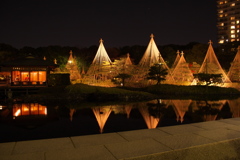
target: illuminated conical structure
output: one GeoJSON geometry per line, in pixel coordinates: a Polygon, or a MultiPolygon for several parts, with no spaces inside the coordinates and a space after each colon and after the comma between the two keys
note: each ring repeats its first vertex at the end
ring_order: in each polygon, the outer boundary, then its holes
{"type": "Polygon", "coordinates": [[[110,106],[106,106],[104,107],[96,107],[92,108],[93,111],[97,121],[100,129],[100,133],[103,133],[103,129],[108,118],[112,111],[112,107],[110,106]]]}
{"type": "Polygon", "coordinates": [[[181,85],[190,85],[192,82],[194,78],[193,74],[190,69],[189,66],[189,65],[186,61],[184,57],[184,53],[182,52],[181,51],[181,55],[180,59],[179,59],[177,64],[172,73],[172,75],[176,83],[176,84],[181,85]]]}
{"type": "Polygon", "coordinates": [[[238,46],[238,50],[237,54],[236,54],[234,59],[233,62],[232,62],[227,75],[232,82],[239,82],[240,80],[240,46],[238,46]]]}
{"type": "Polygon", "coordinates": [[[66,69],[69,71],[70,75],[70,80],[76,80],[81,78],[80,72],[77,64],[76,58],[74,58],[72,54],[72,50],[70,50],[69,55],[70,53],[67,64],[66,65],[66,69]]]}
{"type": "Polygon", "coordinates": [[[180,54],[179,50],[175,53],[177,53],[175,60],[171,68],[173,70],[174,70],[180,59],[180,54]]]}
{"type": "MultiPolygon", "coordinates": [[[[146,50],[144,54],[139,63],[139,66],[143,68],[147,67],[148,68],[152,66],[157,63],[159,63],[159,56],[161,56],[161,55],[156,44],[154,40],[154,36],[152,33],[150,37],[151,38],[146,50]]],[[[160,60],[160,63],[163,63],[165,66],[166,64],[162,57],[160,60]]],[[[167,65],[166,67],[168,68],[167,65]]]]}
{"type": "Polygon", "coordinates": [[[231,81],[228,77],[225,72],[222,68],[215,54],[214,49],[213,50],[211,39],[209,42],[209,46],[204,60],[200,68],[198,73],[213,74],[222,74],[222,78],[224,83],[231,83],[231,81]]]}
{"type": "Polygon", "coordinates": [[[154,40],[154,36],[152,33],[150,37],[151,38],[146,50],[138,65],[139,69],[138,76],[142,78],[147,78],[145,77],[149,71],[150,67],[154,65],[155,64],[160,64],[162,68],[167,70],[168,74],[166,77],[166,81],[163,83],[174,83],[174,80],[171,74],[171,72],[168,66],[161,55],[156,44],[154,40]]]}
{"type": "Polygon", "coordinates": [[[112,83],[110,82],[106,82],[106,80],[110,80],[112,77],[110,70],[111,70],[111,66],[112,62],[109,57],[103,44],[103,40],[101,38],[100,40],[100,44],[98,48],[97,52],[94,59],[87,72],[84,78],[84,83],[86,83],[90,85],[96,85],[97,82],[99,86],[104,86],[107,84],[112,83]],[[105,83],[101,83],[104,81],[105,81],[105,83]]]}

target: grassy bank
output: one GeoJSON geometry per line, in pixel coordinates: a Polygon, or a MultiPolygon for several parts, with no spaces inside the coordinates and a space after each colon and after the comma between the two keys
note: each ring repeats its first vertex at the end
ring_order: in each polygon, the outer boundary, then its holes
{"type": "Polygon", "coordinates": [[[143,91],[161,96],[167,97],[184,98],[199,99],[203,98],[216,99],[220,99],[224,98],[228,99],[232,98],[236,98],[240,96],[240,91],[234,88],[229,88],[213,86],[187,86],[169,85],[166,84],[162,85],[156,85],[147,87],[142,89],[142,91],[143,91]]]}
{"type": "Polygon", "coordinates": [[[155,99],[159,98],[178,99],[176,98],[183,99],[228,99],[240,97],[240,93],[237,89],[231,88],[226,88],[210,86],[206,87],[207,86],[189,86],[163,85],[157,85],[151,86],[144,88],[110,88],[95,86],[91,86],[83,84],[75,84],[73,85],[63,86],[43,88],[36,94],[24,97],[25,100],[32,101],[44,101],[61,102],[63,101],[67,103],[70,102],[84,102],[82,101],[91,102],[106,102],[113,101],[111,102],[133,101],[131,102],[138,101],[143,101],[155,99]]]}

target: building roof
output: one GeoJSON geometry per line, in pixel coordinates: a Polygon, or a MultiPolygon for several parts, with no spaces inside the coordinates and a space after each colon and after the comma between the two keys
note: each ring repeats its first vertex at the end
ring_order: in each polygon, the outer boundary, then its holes
{"type": "Polygon", "coordinates": [[[58,67],[58,65],[53,62],[55,61],[52,61],[41,59],[35,57],[30,54],[30,55],[27,56],[23,58],[18,59],[11,61],[1,63],[0,66],[7,67],[14,67],[16,66],[21,67],[38,66],[45,66],[58,67]]]}

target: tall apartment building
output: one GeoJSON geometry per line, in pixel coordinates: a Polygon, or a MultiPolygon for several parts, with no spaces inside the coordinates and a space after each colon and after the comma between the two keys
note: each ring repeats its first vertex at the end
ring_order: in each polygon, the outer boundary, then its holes
{"type": "Polygon", "coordinates": [[[217,0],[218,21],[217,27],[218,29],[218,44],[223,44],[229,42],[240,41],[240,0],[217,0]]]}

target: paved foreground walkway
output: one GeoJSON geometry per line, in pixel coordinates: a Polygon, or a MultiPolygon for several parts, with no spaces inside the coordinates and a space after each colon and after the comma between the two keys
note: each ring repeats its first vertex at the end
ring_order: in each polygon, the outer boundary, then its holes
{"type": "Polygon", "coordinates": [[[212,121],[166,127],[161,127],[154,129],[149,129],[112,133],[101,134],[85,136],[81,136],[61,138],[14,142],[4,143],[0,143],[0,160],[117,160],[121,159],[142,160],[156,160],[160,159],[167,160],[177,159],[180,160],[193,160],[218,159],[227,160],[240,159],[240,118],[233,118],[216,121],[212,121]]]}

